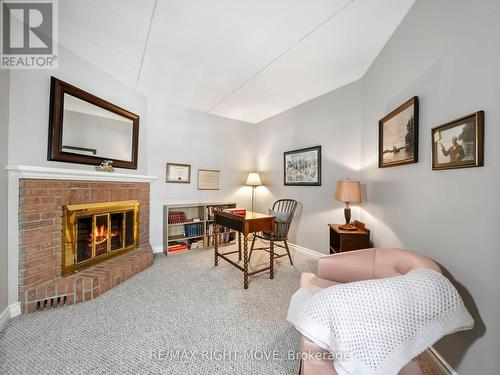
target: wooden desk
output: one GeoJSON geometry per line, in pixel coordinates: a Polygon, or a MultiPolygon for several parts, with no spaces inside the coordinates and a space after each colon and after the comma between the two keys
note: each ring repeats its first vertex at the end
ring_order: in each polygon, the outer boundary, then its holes
{"type": "Polygon", "coordinates": [[[244,289],[248,289],[248,276],[256,274],[270,269],[270,278],[274,279],[274,263],[273,244],[271,241],[270,250],[270,262],[269,267],[263,268],[252,272],[248,272],[248,243],[247,238],[249,234],[262,231],[268,231],[272,232],[274,228],[275,217],[269,215],[246,211],[246,216],[238,215],[224,211],[218,210],[214,212],[214,244],[214,265],[218,267],[218,258],[222,258],[226,261],[242,271],[244,275],[244,289]],[[219,253],[218,248],[218,225],[232,229],[238,232],[238,250],[225,253],[219,253]],[[231,260],[226,256],[237,252],[239,256],[239,261],[243,260],[243,266],[231,260]],[[242,254],[242,234],[243,236],[243,257],[242,254]]]}
{"type": "Polygon", "coordinates": [[[340,224],[329,224],[330,236],[330,254],[354,250],[362,249],[370,247],[370,231],[363,226],[360,225],[356,227],[356,230],[346,231],[339,228],[340,224]]]}

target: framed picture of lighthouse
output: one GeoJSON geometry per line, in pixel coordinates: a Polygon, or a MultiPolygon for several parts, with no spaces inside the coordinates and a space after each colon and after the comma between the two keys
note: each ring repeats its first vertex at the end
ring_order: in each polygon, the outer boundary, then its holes
{"type": "Polygon", "coordinates": [[[379,168],[396,166],[418,162],[418,97],[415,96],[387,115],[379,121],[379,168]]]}

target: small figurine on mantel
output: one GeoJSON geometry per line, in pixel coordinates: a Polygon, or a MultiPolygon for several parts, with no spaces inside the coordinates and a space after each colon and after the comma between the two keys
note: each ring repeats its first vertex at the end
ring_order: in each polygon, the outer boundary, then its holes
{"type": "Polygon", "coordinates": [[[104,160],[101,164],[95,167],[97,171],[102,172],[107,172],[111,173],[115,171],[112,164],[113,164],[113,161],[109,160],[104,160]]]}

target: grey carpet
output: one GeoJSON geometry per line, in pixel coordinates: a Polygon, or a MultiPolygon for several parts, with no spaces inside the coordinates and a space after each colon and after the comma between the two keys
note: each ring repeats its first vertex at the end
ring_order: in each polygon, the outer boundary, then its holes
{"type": "MultiPolygon", "coordinates": [[[[0,374],[7,374],[251,374],[296,374],[298,361],[288,356],[298,351],[298,334],[286,320],[287,307],[291,296],[298,287],[300,272],[315,270],[316,259],[297,252],[293,253],[296,266],[291,267],[285,257],[277,261],[275,280],[270,280],[267,272],[251,278],[249,290],[243,290],[243,274],[221,259],[218,269],[213,266],[213,251],[208,249],[164,256],[157,255],[153,266],[94,300],[79,304],[21,316],[11,320],[0,336],[0,374]]],[[[267,253],[255,251],[251,262],[256,266],[265,262],[267,253]]]]}

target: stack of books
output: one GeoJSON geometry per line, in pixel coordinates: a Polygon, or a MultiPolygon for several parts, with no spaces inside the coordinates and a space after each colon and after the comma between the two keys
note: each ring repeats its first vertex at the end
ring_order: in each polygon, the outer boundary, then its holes
{"type": "Polygon", "coordinates": [[[177,224],[187,222],[186,216],[185,212],[181,211],[170,211],[168,214],[168,223],[171,224],[177,224]]]}
{"type": "Polygon", "coordinates": [[[197,249],[203,247],[203,239],[191,239],[188,241],[189,245],[189,249],[197,249]]]}
{"type": "Polygon", "coordinates": [[[187,243],[179,242],[172,242],[168,247],[168,252],[174,252],[178,251],[187,250],[189,247],[187,243]]]}

